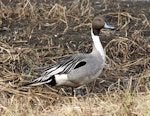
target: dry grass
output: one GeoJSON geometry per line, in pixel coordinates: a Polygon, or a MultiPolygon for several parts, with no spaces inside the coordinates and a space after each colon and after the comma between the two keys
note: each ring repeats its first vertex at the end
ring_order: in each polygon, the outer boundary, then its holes
{"type": "Polygon", "coordinates": [[[1,0],[0,3],[0,34],[0,83],[0,115],[19,115],[40,115],[44,116],[51,115],[110,115],[127,115],[150,116],[150,44],[149,46],[150,41],[149,30],[150,26],[148,18],[149,17],[148,13],[136,8],[138,14],[134,14],[130,8],[124,11],[125,6],[121,6],[122,4],[117,2],[113,4],[110,1],[104,0],[100,2],[91,2],[88,0],[76,0],[69,2],[58,2],[60,3],[44,1],[32,2],[30,0],[12,1],[1,0]],[[107,56],[107,65],[104,69],[100,77],[96,82],[81,88],[85,88],[91,93],[84,96],[70,96],[70,91],[68,88],[62,89],[58,92],[59,88],[52,88],[49,86],[42,86],[34,88],[20,88],[19,85],[34,78],[40,74],[39,70],[44,69],[40,67],[48,66],[63,56],[68,56],[74,53],[81,52],[91,52],[90,27],[90,23],[94,16],[94,14],[100,14],[98,13],[105,14],[110,22],[118,27],[118,31],[110,31],[102,30],[101,36],[105,39],[106,43],[104,43],[107,56]],[[141,11],[139,14],[137,10],[141,11]],[[110,13],[110,8],[112,8],[110,13]]]}

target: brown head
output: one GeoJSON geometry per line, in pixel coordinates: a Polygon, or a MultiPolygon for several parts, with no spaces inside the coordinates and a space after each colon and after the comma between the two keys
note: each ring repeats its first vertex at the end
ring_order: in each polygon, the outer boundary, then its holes
{"type": "Polygon", "coordinates": [[[105,21],[105,18],[101,15],[96,16],[93,20],[92,23],[93,34],[95,35],[99,35],[100,30],[103,28],[111,29],[115,29],[116,28],[112,26],[107,24],[105,21]]]}

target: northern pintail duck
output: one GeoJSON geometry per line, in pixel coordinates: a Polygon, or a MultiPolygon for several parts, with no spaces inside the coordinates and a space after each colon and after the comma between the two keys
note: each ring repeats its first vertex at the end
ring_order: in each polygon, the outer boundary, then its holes
{"type": "Polygon", "coordinates": [[[86,84],[90,83],[98,77],[102,71],[105,64],[105,53],[99,37],[99,33],[102,28],[114,29],[114,27],[107,24],[104,19],[103,16],[99,15],[96,17],[95,17],[92,23],[91,31],[91,35],[93,40],[93,48],[92,52],[88,54],[84,53],[82,53],[76,54],[65,60],[63,60],[45,70],[42,75],[38,78],[34,80],[27,85],[32,86],[36,86],[44,84],[48,84],[52,86],[62,86],[77,87],[86,84]]]}

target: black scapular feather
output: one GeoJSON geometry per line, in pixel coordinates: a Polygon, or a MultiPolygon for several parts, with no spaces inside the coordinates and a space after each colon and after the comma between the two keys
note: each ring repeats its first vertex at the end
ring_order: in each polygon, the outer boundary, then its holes
{"type": "Polygon", "coordinates": [[[84,61],[79,62],[77,65],[76,65],[74,69],[76,69],[85,65],[87,63],[84,61]]]}

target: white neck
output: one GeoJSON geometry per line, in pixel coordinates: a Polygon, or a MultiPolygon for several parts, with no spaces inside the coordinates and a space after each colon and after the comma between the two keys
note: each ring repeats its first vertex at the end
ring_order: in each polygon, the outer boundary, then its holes
{"type": "MultiPolygon", "coordinates": [[[[91,35],[93,40],[94,46],[92,47],[95,47],[98,52],[99,52],[102,57],[103,60],[105,60],[105,53],[102,45],[99,37],[100,36],[94,35],[93,30],[91,27],[91,35]]],[[[93,48],[93,50],[94,50],[94,49],[93,48]]]]}

